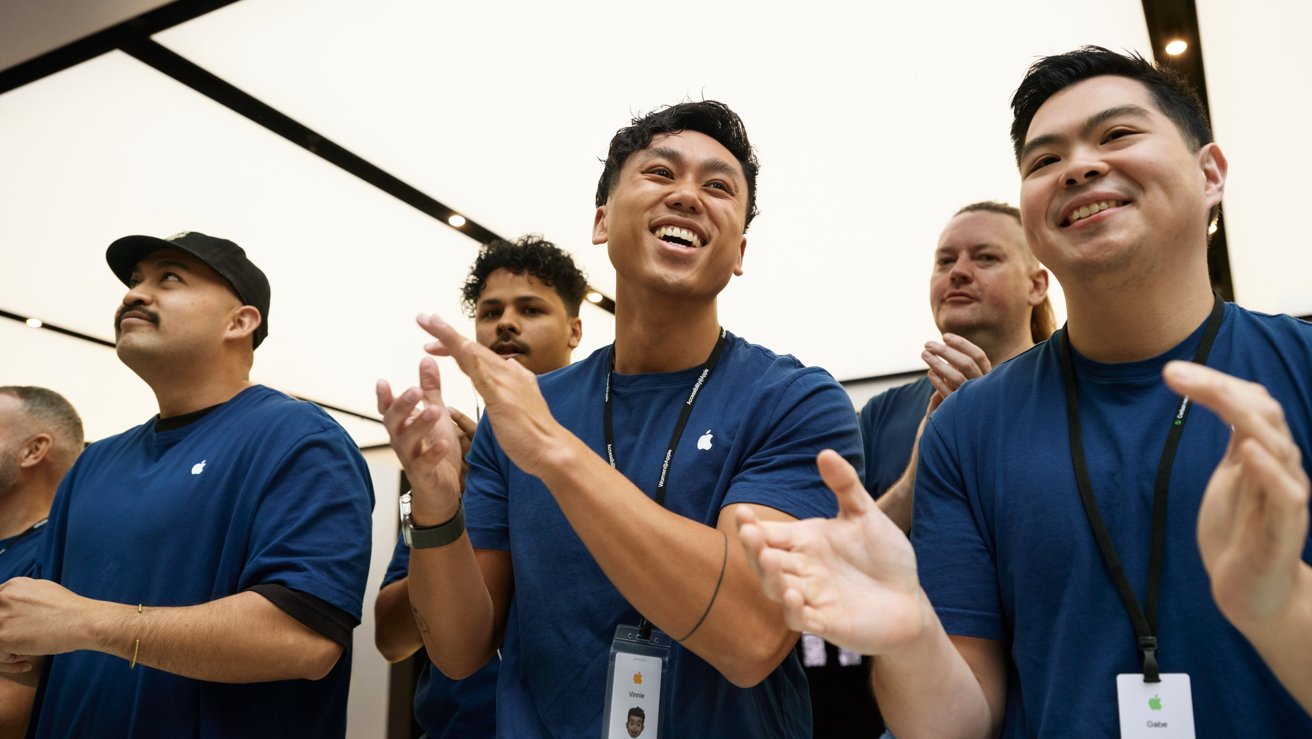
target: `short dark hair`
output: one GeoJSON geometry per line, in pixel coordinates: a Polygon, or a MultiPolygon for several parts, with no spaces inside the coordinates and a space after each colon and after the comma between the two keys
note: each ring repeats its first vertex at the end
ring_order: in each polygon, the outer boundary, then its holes
{"type": "Polygon", "coordinates": [[[1098,46],[1084,46],[1066,53],[1041,58],[1030,67],[1012,99],[1013,120],[1011,136],[1018,164],[1029,126],[1036,112],[1051,96],[1071,85],[1093,77],[1111,75],[1129,78],[1143,84],[1162,113],[1173,122],[1192,149],[1196,150],[1213,141],[1210,123],[1204,106],[1197,93],[1182,74],[1172,68],[1149,62],[1137,53],[1120,54],[1098,46]]]}
{"type": "Polygon", "coordinates": [[[636,706],[628,710],[628,717],[633,717],[635,716],[645,721],[645,713],[641,707],[636,707],[636,706]]]}
{"type": "Polygon", "coordinates": [[[526,272],[554,289],[561,298],[570,316],[576,316],[587,291],[587,278],[567,253],[537,234],[527,234],[511,242],[501,239],[496,239],[483,245],[462,289],[462,305],[470,318],[476,314],[478,302],[485,288],[488,276],[497,269],[505,269],[516,276],[526,272]]]}
{"type": "Polygon", "coordinates": [[[620,170],[631,155],[648,147],[656,136],[688,131],[694,131],[707,135],[725,147],[739,163],[746,179],[747,192],[746,229],[758,213],[756,205],[756,180],[760,166],[740,117],[724,103],[712,100],[672,104],[631,120],[631,125],[620,129],[611,140],[596,194],[596,204],[599,208],[608,201],[611,192],[617,183],[620,170]]]}
{"type": "MultiPolygon", "coordinates": [[[[1056,327],[1056,320],[1049,295],[1045,295],[1043,301],[1031,311],[1030,325],[1032,341],[1038,343],[1048,339],[1056,327]]],[[[958,210],[953,217],[972,212],[989,212],[1009,216],[1015,219],[1019,225],[1023,225],[1019,209],[1006,203],[998,201],[981,201],[966,205],[958,210]]],[[[1026,242],[1024,258],[1034,266],[1042,266],[1026,242]]]]}
{"type": "Polygon", "coordinates": [[[0,386],[0,393],[16,398],[20,403],[24,413],[34,420],[41,431],[50,432],[54,440],[54,451],[52,459],[64,472],[71,466],[84,447],[84,434],[83,425],[79,415],[70,402],[57,392],[39,386],[0,386]]]}

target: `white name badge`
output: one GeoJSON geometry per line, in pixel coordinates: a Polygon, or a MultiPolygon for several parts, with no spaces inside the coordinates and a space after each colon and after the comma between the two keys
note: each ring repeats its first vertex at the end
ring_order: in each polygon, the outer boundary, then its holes
{"type": "Polygon", "coordinates": [[[607,685],[607,698],[603,716],[602,739],[658,739],[663,731],[661,714],[664,679],[671,647],[671,638],[658,630],[653,630],[649,639],[641,638],[637,626],[619,626],[612,644],[607,685]]]}
{"type": "Polygon", "coordinates": [[[1118,674],[1117,683],[1120,729],[1122,739],[1194,739],[1195,731],[1190,678],[1187,674],[1160,674],[1161,681],[1156,683],[1145,682],[1142,674],[1118,674]]]}

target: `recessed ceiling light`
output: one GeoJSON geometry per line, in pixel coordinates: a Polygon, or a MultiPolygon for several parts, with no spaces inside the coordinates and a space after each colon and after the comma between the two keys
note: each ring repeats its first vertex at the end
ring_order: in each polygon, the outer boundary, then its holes
{"type": "Polygon", "coordinates": [[[461,228],[467,223],[466,218],[458,214],[453,214],[448,219],[449,225],[456,228],[461,228]]]}
{"type": "Polygon", "coordinates": [[[1218,220],[1213,220],[1210,224],[1208,230],[1209,235],[1213,235],[1218,232],[1219,226],[1218,220]]]}
{"type": "Polygon", "coordinates": [[[1165,51],[1168,55],[1177,56],[1185,52],[1188,48],[1188,43],[1181,39],[1176,39],[1167,43],[1165,47],[1165,51]]]}
{"type": "Polygon", "coordinates": [[[26,325],[31,328],[35,329],[40,328],[44,325],[40,319],[36,318],[28,318],[26,321],[26,325]]]}
{"type": "Polygon", "coordinates": [[[588,301],[592,303],[597,304],[602,303],[603,297],[600,293],[595,291],[591,291],[586,296],[588,301]]]}

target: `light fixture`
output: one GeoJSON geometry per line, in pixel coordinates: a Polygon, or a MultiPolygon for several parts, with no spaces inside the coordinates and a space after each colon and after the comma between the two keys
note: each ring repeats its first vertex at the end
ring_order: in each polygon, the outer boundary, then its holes
{"type": "Polygon", "coordinates": [[[42,328],[44,324],[40,319],[36,318],[28,318],[25,322],[28,327],[35,329],[42,328]]]}
{"type": "Polygon", "coordinates": [[[1188,48],[1188,43],[1181,39],[1174,39],[1167,43],[1165,47],[1165,51],[1168,55],[1177,56],[1185,52],[1188,48]]]}
{"type": "Polygon", "coordinates": [[[590,291],[586,297],[588,301],[594,304],[599,304],[603,301],[603,296],[598,292],[594,291],[590,291]]]}
{"type": "Polygon", "coordinates": [[[461,228],[467,223],[466,218],[458,214],[453,214],[448,219],[449,225],[455,228],[461,228]]]}
{"type": "Polygon", "coordinates": [[[1219,226],[1219,219],[1214,219],[1210,224],[1208,230],[1208,235],[1213,235],[1218,232],[1219,226]]]}

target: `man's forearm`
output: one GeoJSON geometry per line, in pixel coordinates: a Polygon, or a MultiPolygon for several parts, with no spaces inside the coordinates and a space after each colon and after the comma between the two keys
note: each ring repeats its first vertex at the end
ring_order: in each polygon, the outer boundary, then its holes
{"type": "Polygon", "coordinates": [[[22,739],[27,724],[35,692],[35,688],[0,678],[0,739],[22,739]]]}
{"type": "Polygon", "coordinates": [[[508,552],[490,551],[475,552],[466,533],[455,541],[442,547],[414,549],[411,553],[408,587],[413,618],[429,657],[443,674],[453,679],[461,679],[474,673],[492,658],[503,636],[510,592],[510,565],[508,552]]]}
{"type": "MultiPolygon", "coordinates": [[[[609,579],[631,604],[662,630],[713,665],[730,681],[742,687],[756,684],[776,668],[798,638],[784,623],[782,607],[768,600],[748,567],[731,514],[722,511],[717,527],[707,526],[662,508],[567,431],[555,448],[550,469],[542,477],[577,534],[609,579]]],[[[760,517],[792,518],[772,509],[758,507],[760,517]]]]}
{"type": "Polygon", "coordinates": [[[246,683],[296,679],[319,679],[329,672],[343,652],[341,646],[303,625],[258,593],[245,592],[200,605],[168,608],[97,602],[84,617],[82,626],[87,648],[117,656],[127,661],[194,679],[228,683],[246,683]]]}
{"type": "Polygon", "coordinates": [[[948,636],[922,593],[926,623],[923,635],[895,653],[875,656],[872,661],[871,683],[880,712],[891,731],[899,737],[940,737],[944,739],[981,739],[998,736],[1005,704],[1006,654],[1001,642],[948,636]]]}
{"type": "Polygon", "coordinates": [[[388,584],[381,589],[375,603],[375,645],[387,662],[394,663],[406,659],[424,646],[423,638],[416,624],[411,605],[407,577],[388,584]]]}

